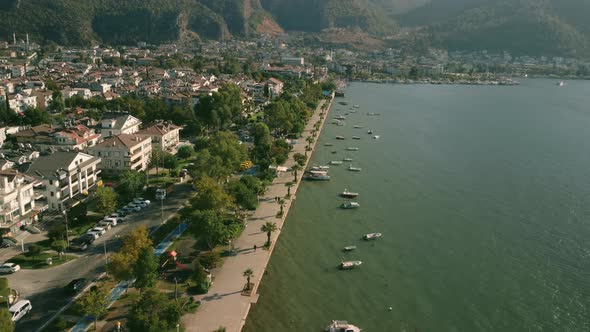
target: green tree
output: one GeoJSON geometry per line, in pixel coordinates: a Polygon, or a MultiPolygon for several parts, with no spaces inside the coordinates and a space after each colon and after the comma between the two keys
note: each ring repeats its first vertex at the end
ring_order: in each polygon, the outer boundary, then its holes
{"type": "Polygon", "coordinates": [[[157,276],[158,263],[155,258],[154,253],[154,248],[150,246],[143,249],[140,253],[138,258],[133,267],[133,274],[136,279],[135,283],[135,287],[142,291],[147,288],[153,287],[155,284],[157,276]]]}
{"type": "Polygon", "coordinates": [[[108,299],[107,301],[108,290],[104,287],[98,287],[94,286],[80,301],[80,305],[82,310],[86,315],[90,315],[94,317],[94,329],[96,330],[97,323],[98,319],[107,313],[108,299]]]}
{"type": "Polygon", "coordinates": [[[24,111],[23,123],[28,125],[35,126],[42,124],[48,124],[52,121],[48,113],[39,109],[35,108],[30,108],[24,111]]]}
{"type": "Polygon", "coordinates": [[[300,166],[304,166],[307,158],[303,154],[299,153],[295,153],[293,156],[294,161],[300,166]]]}
{"type": "Polygon", "coordinates": [[[190,145],[184,145],[179,148],[178,149],[177,154],[178,158],[180,158],[184,159],[192,157],[195,152],[193,147],[190,145]]]}
{"type": "Polygon", "coordinates": [[[165,152],[163,154],[163,159],[162,166],[170,170],[177,168],[179,164],[178,159],[173,155],[169,153],[165,152]]]}
{"type": "Polygon", "coordinates": [[[136,171],[127,171],[122,173],[120,177],[120,185],[121,191],[124,196],[131,197],[136,197],[142,190],[145,185],[146,181],[145,175],[136,171]]]}
{"type": "Polygon", "coordinates": [[[149,288],[142,293],[140,298],[132,307],[129,313],[127,322],[127,326],[130,332],[156,332],[169,331],[175,328],[179,321],[181,316],[181,310],[177,304],[168,300],[166,296],[158,291],[157,289],[149,288]]]}
{"type": "Polygon", "coordinates": [[[239,170],[241,163],[248,159],[248,152],[246,146],[239,143],[236,135],[230,132],[224,131],[220,131],[211,137],[210,141],[209,150],[212,156],[221,158],[223,168],[225,172],[224,176],[228,176],[235,171],[239,170]]]}
{"type": "Polygon", "coordinates": [[[191,276],[191,278],[196,284],[196,292],[199,294],[206,294],[210,286],[208,281],[207,274],[205,271],[203,266],[201,265],[200,260],[196,260],[194,263],[194,267],[193,272],[191,276]]]}
{"type": "Polygon", "coordinates": [[[103,215],[108,215],[116,211],[117,203],[117,195],[113,188],[109,187],[98,187],[95,194],[96,204],[96,208],[99,213],[103,215]]]}
{"type": "Polygon", "coordinates": [[[12,320],[12,314],[6,309],[1,307],[0,312],[0,332],[13,332],[15,328],[14,323],[12,320]]]}
{"type": "Polygon", "coordinates": [[[134,229],[128,234],[123,237],[122,242],[123,244],[120,251],[130,256],[132,262],[135,262],[138,258],[140,254],[144,249],[152,246],[152,241],[149,237],[147,227],[143,225],[134,229]]]}
{"type": "Polygon", "coordinates": [[[65,107],[65,103],[62,94],[59,90],[55,90],[52,95],[52,99],[50,103],[49,104],[48,109],[54,112],[61,113],[64,111],[65,107]]]}
{"type": "Polygon", "coordinates": [[[261,231],[267,233],[267,240],[266,245],[269,246],[270,246],[271,242],[271,234],[278,229],[277,226],[275,222],[267,222],[261,227],[261,231]]]}
{"type": "Polygon", "coordinates": [[[220,185],[212,179],[208,177],[204,177],[196,182],[195,186],[197,190],[197,195],[191,202],[193,207],[202,210],[212,210],[219,211],[228,207],[231,203],[231,196],[226,193],[221,185],[220,185]]]}
{"type": "Polygon", "coordinates": [[[51,248],[57,252],[60,258],[62,258],[61,257],[65,251],[68,245],[66,241],[62,240],[56,240],[51,243],[51,248]]]}
{"type": "Polygon", "coordinates": [[[296,184],[293,182],[289,182],[285,183],[285,185],[287,188],[288,189],[287,196],[290,197],[291,193],[290,194],[291,188],[296,184]]]}
{"type": "Polygon", "coordinates": [[[250,267],[243,272],[243,276],[247,278],[247,281],[246,290],[250,290],[251,288],[251,277],[252,277],[254,273],[252,269],[250,267]]]}
{"type": "Polygon", "coordinates": [[[234,198],[236,204],[244,209],[251,210],[257,209],[258,202],[256,194],[257,192],[247,187],[245,183],[239,180],[232,180],[226,185],[226,189],[229,194],[234,198]]]}
{"type": "Polygon", "coordinates": [[[28,249],[28,253],[32,258],[33,256],[33,260],[36,260],[36,257],[41,253],[42,249],[39,245],[35,244],[31,244],[28,249]]]}
{"type": "Polygon", "coordinates": [[[224,221],[216,211],[210,210],[205,210],[201,211],[197,210],[192,213],[191,218],[193,221],[193,231],[199,238],[203,240],[209,249],[213,249],[217,245],[225,242],[232,237],[228,228],[224,223],[224,221]]]}
{"type": "MultiPolygon", "coordinates": [[[[133,268],[132,261],[133,257],[129,254],[128,254],[121,251],[114,254],[109,257],[108,271],[111,276],[118,282],[131,280],[133,277],[133,268]]],[[[128,287],[126,287],[125,291],[128,292],[128,287]]]]}

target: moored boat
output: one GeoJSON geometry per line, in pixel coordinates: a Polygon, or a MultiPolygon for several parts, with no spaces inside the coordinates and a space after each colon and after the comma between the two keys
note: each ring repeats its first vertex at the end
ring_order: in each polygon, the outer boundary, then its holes
{"type": "Polygon", "coordinates": [[[353,105],[353,108],[358,108],[356,109],[360,108],[360,105],[353,105]]]}
{"type": "Polygon", "coordinates": [[[336,116],[334,119],[338,120],[342,120],[346,119],[346,117],[342,115],[338,115],[340,116],[336,116]]]}
{"type": "Polygon", "coordinates": [[[348,189],[346,189],[339,195],[346,198],[356,198],[359,194],[360,193],[353,192],[349,192],[348,189]]]}
{"type": "Polygon", "coordinates": [[[370,234],[366,234],[364,237],[365,240],[374,240],[382,236],[382,234],[380,233],[368,233],[370,234]]]}
{"type": "Polygon", "coordinates": [[[346,157],[348,158],[343,158],[343,161],[348,162],[352,162],[353,160],[354,159],[350,158],[346,157]]]}
{"type": "Polygon", "coordinates": [[[339,135],[335,137],[337,138],[335,139],[340,140],[345,140],[345,137],[340,135],[339,135]]]}
{"type": "Polygon", "coordinates": [[[346,150],[351,151],[357,151],[360,149],[357,147],[347,147],[346,150]]]}
{"type": "Polygon", "coordinates": [[[348,323],[347,321],[339,320],[333,320],[331,324],[324,330],[327,332],[361,332],[360,328],[348,323]]]}
{"type": "Polygon", "coordinates": [[[352,139],[359,140],[360,140],[360,137],[356,136],[353,136],[352,139]]]}
{"type": "MultiPolygon", "coordinates": [[[[362,261],[342,261],[340,265],[340,268],[343,269],[352,269],[357,267],[361,265],[362,263],[362,261]]],[[[349,330],[345,330],[343,331],[347,331],[349,330]]]]}
{"type": "Polygon", "coordinates": [[[371,135],[369,134],[373,134],[373,131],[372,130],[368,130],[367,133],[367,134],[371,135]]]}
{"type": "Polygon", "coordinates": [[[329,166],[320,165],[318,166],[312,166],[311,169],[313,171],[324,171],[329,169],[329,166]]]}
{"type": "Polygon", "coordinates": [[[317,171],[311,170],[313,171],[309,171],[304,174],[304,179],[314,181],[325,181],[330,180],[330,177],[326,171],[317,171]]]}
{"type": "Polygon", "coordinates": [[[324,146],[332,146],[335,144],[331,143],[325,143],[324,146]]]}
{"type": "Polygon", "coordinates": [[[373,138],[377,140],[381,137],[379,135],[377,135],[373,136],[373,138]]]}
{"type": "Polygon", "coordinates": [[[357,249],[357,247],[352,245],[353,246],[347,246],[343,248],[343,251],[352,251],[357,249]]]}
{"type": "Polygon", "coordinates": [[[355,125],[354,128],[359,129],[363,128],[363,126],[359,125],[355,125]]]}
{"type": "Polygon", "coordinates": [[[360,207],[360,204],[357,202],[346,202],[344,203],[343,203],[339,206],[343,209],[355,209],[360,207]]]}
{"type": "Polygon", "coordinates": [[[358,167],[354,167],[351,165],[347,168],[349,171],[358,172],[362,171],[362,169],[358,167]]]}
{"type": "Polygon", "coordinates": [[[333,160],[335,161],[330,161],[329,164],[332,165],[342,165],[343,163],[343,161],[339,161],[333,160]]]}

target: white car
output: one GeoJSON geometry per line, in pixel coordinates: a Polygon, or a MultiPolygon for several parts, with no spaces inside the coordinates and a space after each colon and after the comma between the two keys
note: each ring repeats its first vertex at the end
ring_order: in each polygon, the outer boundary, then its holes
{"type": "Polygon", "coordinates": [[[141,203],[145,201],[145,199],[141,197],[137,198],[134,198],[133,202],[131,203],[141,203]]]}
{"type": "Polygon", "coordinates": [[[12,263],[6,263],[0,266],[0,273],[14,273],[20,270],[20,266],[16,264],[12,263]]]}
{"type": "Polygon", "coordinates": [[[107,229],[105,230],[110,230],[112,226],[112,224],[108,221],[104,220],[100,220],[95,226],[96,227],[101,227],[107,229]]]}
{"type": "Polygon", "coordinates": [[[113,227],[117,226],[118,222],[119,219],[120,221],[120,218],[106,217],[100,222],[105,222],[110,224],[113,227]]]}
{"type": "Polygon", "coordinates": [[[131,209],[133,211],[137,212],[141,211],[142,208],[143,207],[138,204],[132,203],[130,203],[130,204],[126,206],[131,209]]]}
{"type": "Polygon", "coordinates": [[[144,200],[143,203],[147,205],[150,205],[151,203],[151,201],[149,200],[144,200]]]}
{"type": "Polygon", "coordinates": [[[106,229],[105,229],[101,227],[95,227],[91,229],[90,229],[85,233],[89,234],[94,235],[95,239],[96,239],[105,233],[106,233],[106,229]]]}

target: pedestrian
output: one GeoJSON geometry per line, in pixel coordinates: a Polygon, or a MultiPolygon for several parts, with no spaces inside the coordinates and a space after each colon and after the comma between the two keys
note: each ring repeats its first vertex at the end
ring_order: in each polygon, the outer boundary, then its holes
{"type": "Polygon", "coordinates": [[[257,249],[257,245],[254,245],[253,247],[255,252],[257,249]]]}

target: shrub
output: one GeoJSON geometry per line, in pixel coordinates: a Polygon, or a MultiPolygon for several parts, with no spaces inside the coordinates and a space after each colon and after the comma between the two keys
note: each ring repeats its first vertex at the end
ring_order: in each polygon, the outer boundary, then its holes
{"type": "Polygon", "coordinates": [[[211,269],[217,267],[217,265],[221,259],[220,254],[216,252],[208,252],[199,256],[199,261],[201,265],[207,269],[211,269]]]}

